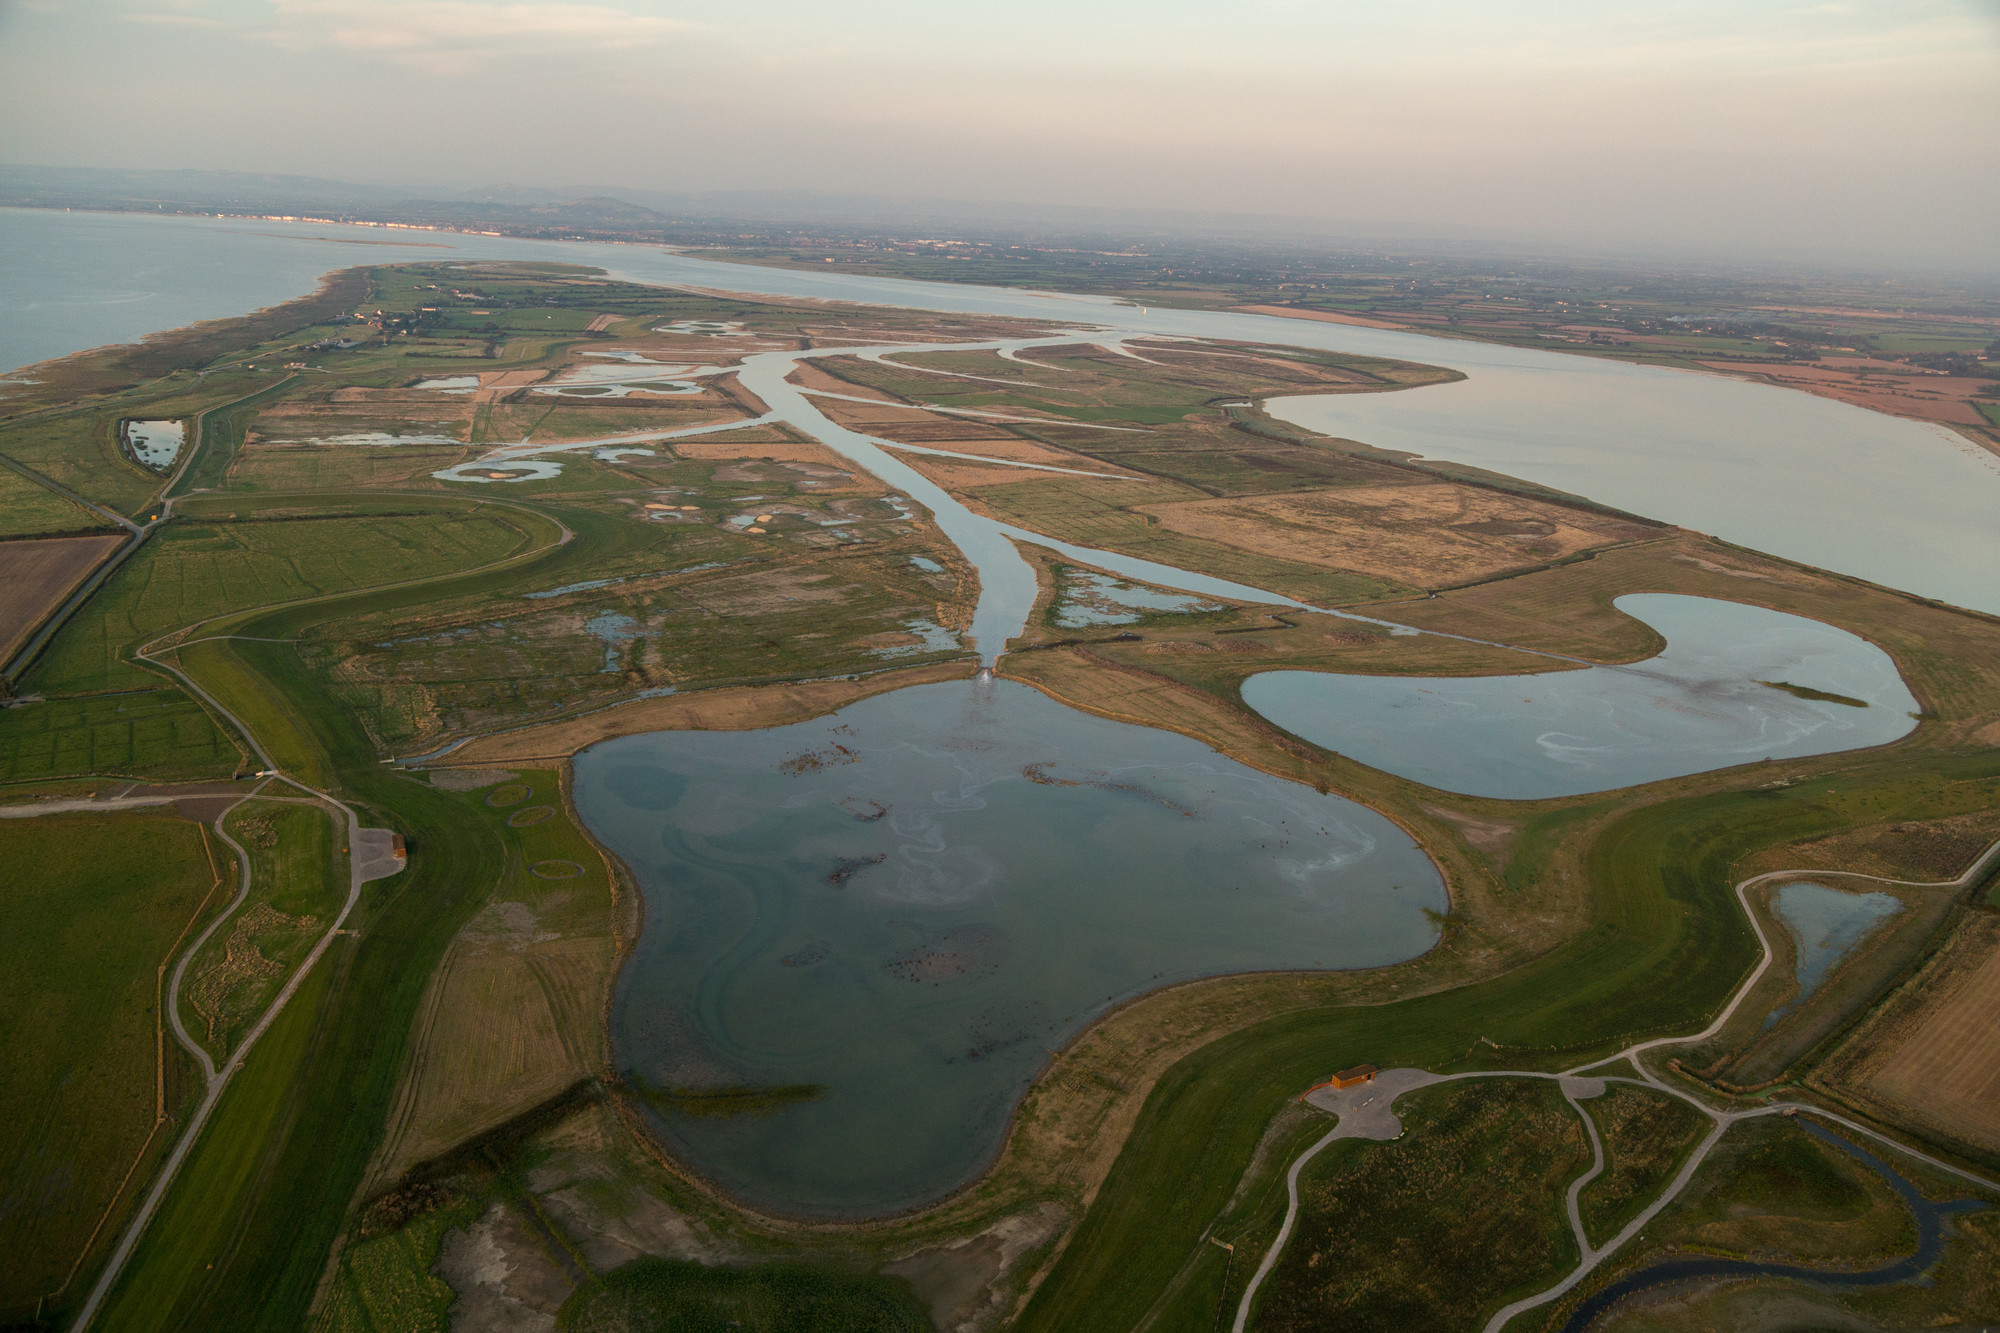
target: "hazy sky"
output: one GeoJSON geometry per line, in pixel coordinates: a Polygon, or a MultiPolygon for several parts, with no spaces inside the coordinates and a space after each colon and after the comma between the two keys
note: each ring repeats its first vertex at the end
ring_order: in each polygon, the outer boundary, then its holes
{"type": "Polygon", "coordinates": [[[276,171],[371,181],[617,186],[650,190],[781,189],[1216,211],[1533,232],[1603,244],[2000,269],[2000,0],[1897,0],[1844,4],[1710,0],[1208,0],[748,0],[489,3],[485,0],[0,0],[0,157],[19,163],[276,171]]]}

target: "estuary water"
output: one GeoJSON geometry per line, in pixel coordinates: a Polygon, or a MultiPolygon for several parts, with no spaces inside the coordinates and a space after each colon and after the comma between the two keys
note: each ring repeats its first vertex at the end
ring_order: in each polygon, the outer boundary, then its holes
{"type": "Polygon", "coordinates": [[[352,264],[394,259],[537,259],[597,265],[631,281],[1087,324],[1132,334],[1175,334],[1405,358],[1464,371],[1468,381],[1401,392],[1286,399],[1274,411],[1328,433],[1484,466],[1713,534],[1747,546],[1983,611],[2000,612],[2000,460],[1953,433],[1773,387],[1585,357],[1336,324],[1229,312],[1143,309],[1113,299],[769,268],[692,258],[649,247],[555,242],[308,224],[0,210],[0,302],[12,317],[0,332],[0,366],[16,365],[287,299],[310,289],[318,273],[352,264]]]}
{"type": "Polygon", "coordinates": [[[1443,790],[1502,799],[1536,799],[1596,792],[1772,758],[1801,757],[1884,744],[1912,731],[1918,706],[1886,652],[1844,629],[1759,607],[1672,594],[1633,594],[1616,599],[1614,606],[1657,629],[1668,642],[1661,654],[1637,664],[1530,675],[1445,678],[1363,676],[1293,671],[1266,672],[1245,680],[1241,695],[1252,708],[1281,727],[1361,762],[1443,790]],[[1801,697],[1778,684],[1840,699],[1801,697]]]}
{"type": "Polygon", "coordinates": [[[676,1148],[734,1194],[788,1213],[880,1213],[936,1198],[972,1177],[997,1153],[1013,1106],[1050,1053],[1113,1003],[1185,978],[1261,969],[1374,967],[1429,949],[1447,901],[1436,869],[1403,831],[1367,808],[1253,771],[1179,735],[1078,714],[1021,685],[991,679],[920,686],[858,703],[828,718],[763,731],[662,733],[613,739],[576,756],[574,795],[579,813],[640,880],[647,924],[622,975],[610,1017],[617,1059],[634,1084],[654,1093],[656,1127],[676,1148]],[[818,1089],[809,1100],[772,1095],[761,1113],[708,1118],[664,1089],[818,1089]]]}

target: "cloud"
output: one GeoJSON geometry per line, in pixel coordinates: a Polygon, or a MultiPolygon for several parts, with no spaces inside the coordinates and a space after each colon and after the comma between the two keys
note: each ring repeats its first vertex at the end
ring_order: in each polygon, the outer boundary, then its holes
{"type": "Polygon", "coordinates": [[[476,0],[362,0],[273,0],[277,23],[268,33],[279,44],[296,49],[330,46],[378,57],[433,74],[470,74],[497,60],[565,54],[611,54],[661,46],[678,36],[695,30],[696,25],[606,5],[582,3],[481,3],[476,0]]]}
{"type": "Polygon", "coordinates": [[[193,15],[140,12],[126,15],[127,21],[147,25],[218,29],[227,27],[221,20],[193,15]]]}

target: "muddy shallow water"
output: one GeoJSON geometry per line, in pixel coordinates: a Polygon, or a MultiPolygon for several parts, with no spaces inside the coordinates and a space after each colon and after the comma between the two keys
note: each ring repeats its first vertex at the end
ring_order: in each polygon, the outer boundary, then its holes
{"type": "Polygon", "coordinates": [[[971,1178],[997,1151],[1011,1110],[1051,1051],[1116,1002],[1178,979],[1250,970],[1385,965],[1429,949],[1445,899],[1438,872],[1404,832],[1367,808],[1253,771],[1183,737],[1078,714],[1019,684],[986,680],[916,687],[862,702],[828,718],[763,731],[658,733],[611,740],[576,757],[575,803],[587,825],[633,870],[645,893],[646,925],[618,985],[610,1020],[617,1062],[637,1086],[657,1090],[824,1087],[814,1100],[774,1101],[764,1114],[709,1118],[674,1109],[650,1113],[667,1141],[701,1171],[749,1201],[786,1212],[872,1214],[933,1200],[971,1178]]]}
{"type": "Polygon", "coordinates": [[[1743,604],[1672,594],[1631,594],[1613,605],[1659,630],[1668,644],[1658,656],[1630,665],[1512,676],[1462,677],[1390,677],[1295,671],[1266,672],[1244,681],[1242,697],[1256,712],[1296,734],[1368,765],[1447,791],[1506,799],[1537,799],[1601,791],[1773,758],[1821,754],[1884,744],[1912,731],[1918,706],[1886,652],[1856,635],[1821,622],[1743,604]],[[1848,700],[1802,697],[1762,682],[1779,682],[1848,700]]]}

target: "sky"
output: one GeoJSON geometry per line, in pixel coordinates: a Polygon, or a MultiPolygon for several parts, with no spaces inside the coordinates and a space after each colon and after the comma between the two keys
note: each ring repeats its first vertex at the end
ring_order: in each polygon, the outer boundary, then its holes
{"type": "Polygon", "coordinates": [[[931,197],[1031,209],[1053,205],[1283,215],[1316,225],[1536,236],[1601,250],[2000,270],[2000,0],[1766,3],[1761,0],[1032,0],[709,0],[0,0],[0,159],[21,164],[263,171],[460,188],[494,184],[681,192],[760,190],[931,197]]]}

